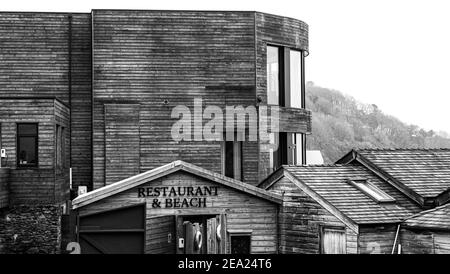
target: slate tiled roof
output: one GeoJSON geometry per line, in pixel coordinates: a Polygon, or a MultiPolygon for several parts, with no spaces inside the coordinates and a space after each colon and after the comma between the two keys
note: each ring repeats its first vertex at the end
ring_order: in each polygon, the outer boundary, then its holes
{"type": "Polygon", "coordinates": [[[412,190],[421,196],[427,198],[435,197],[450,188],[450,149],[362,149],[356,151],[366,159],[388,174],[399,182],[412,190]]]}
{"type": "Polygon", "coordinates": [[[364,167],[351,165],[322,165],[318,166],[284,166],[282,167],[299,181],[308,187],[346,216],[358,224],[395,223],[403,221],[406,218],[420,212],[419,206],[388,183],[380,179],[364,167]],[[368,179],[377,187],[395,199],[396,203],[379,203],[357,188],[346,181],[349,179],[363,179],[368,179]]]}
{"type": "Polygon", "coordinates": [[[408,226],[425,228],[436,229],[441,229],[450,230],[450,203],[430,210],[425,211],[407,219],[404,224],[408,226]]]}

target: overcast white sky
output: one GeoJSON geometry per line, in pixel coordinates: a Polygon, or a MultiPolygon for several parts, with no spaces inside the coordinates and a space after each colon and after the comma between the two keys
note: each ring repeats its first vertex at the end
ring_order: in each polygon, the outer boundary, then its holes
{"type": "Polygon", "coordinates": [[[307,58],[307,80],[312,81],[321,86],[339,90],[363,102],[376,104],[386,113],[393,115],[408,123],[416,124],[427,129],[450,131],[450,102],[450,1],[441,0],[389,0],[364,1],[350,0],[287,0],[255,1],[233,0],[220,1],[192,0],[187,1],[175,0],[140,1],[136,0],[93,0],[51,1],[47,0],[33,1],[14,0],[1,2],[0,11],[39,11],[88,12],[92,9],[173,9],[216,10],[254,10],[292,17],[305,21],[310,27],[310,54],[307,58]]]}

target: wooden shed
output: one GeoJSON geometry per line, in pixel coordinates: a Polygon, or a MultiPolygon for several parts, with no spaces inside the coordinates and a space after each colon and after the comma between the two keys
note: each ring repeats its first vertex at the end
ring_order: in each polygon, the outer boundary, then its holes
{"type": "Polygon", "coordinates": [[[391,253],[395,246],[398,235],[399,225],[402,220],[419,212],[421,208],[409,198],[362,166],[322,165],[318,166],[283,166],[261,183],[260,187],[274,192],[283,196],[283,204],[279,213],[281,253],[391,253]]]}
{"type": "Polygon", "coordinates": [[[276,218],[278,207],[282,200],[278,194],[269,192],[182,161],[176,161],[166,165],[84,194],[73,200],[73,208],[78,216],[76,240],[81,244],[81,253],[179,253],[186,254],[199,253],[203,254],[228,253],[277,253],[278,235],[276,218]]]}
{"type": "Polygon", "coordinates": [[[407,254],[450,254],[450,203],[436,208],[422,212],[409,218],[402,223],[400,242],[402,247],[400,252],[407,254]]]}

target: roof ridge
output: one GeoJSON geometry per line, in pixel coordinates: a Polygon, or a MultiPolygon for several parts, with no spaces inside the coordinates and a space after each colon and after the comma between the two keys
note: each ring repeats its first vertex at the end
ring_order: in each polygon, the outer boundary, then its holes
{"type": "Polygon", "coordinates": [[[437,207],[422,211],[407,218],[404,221],[418,217],[435,211],[440,210],[447,207],[450,207],[450,203],[448,203],[437,207]]]}
{"type": "Polygon", "coordinates": [[[432,150],[437,151],[435,150],[444,151],[450,151],[450,148],[442,148],[444,147],[438,148],[434,148],[430,147],[430,148],[423,147],[419,148],[415,148],[411,147],[412,148],[403,147],[405,148],[399,147],[392,147],[390,148],[355,148],[352,150],[359,151],[370,151],[368,150],[377,151],[391,151],[402,150],[421,151],[428,151],[432,150]]]}

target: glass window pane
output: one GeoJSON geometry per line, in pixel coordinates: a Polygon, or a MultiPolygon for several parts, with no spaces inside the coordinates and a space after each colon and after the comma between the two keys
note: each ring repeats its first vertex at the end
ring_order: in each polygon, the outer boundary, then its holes
{"type": "Polygon", "coordinates": [[[36,141],[37,141],[36,137],[19,137],[19,151],[18,149],[19,164],[36,164],[36,141]]]}
{"type": "Polygon", "coordinates": [[[302,138],[303,134],[299,133],[300,134],[295,134],[295,145],[296,165],[302,165],[303,163],[302,158],[303,160],[303,143],[302,138]]]}
{"type": "Polygon", "coordinates": [[[33,135],[33,136],[37,135],[37,125],[35,124],[18,124],[18,134],[21,135],[33,135]]]}
{"type": "Polygon", "coordinates": [[[302,72],[301,53],[300,51],[290,50],[290,103],[290,107],[298,108],[302,108],[302,96],[301,92],[302,86],[302,72]]]}
{"type": "Polygon", "coordinates": [[[233,141],[226,141],[225,144],[225,176],[232,178],[234,178],[234,164],[233,151],[233,141]]]}
{"type": "Polygon", "coordinates": [[[267,104],[279,105],[279,85],[280,81],[279,76],[279,49],[276,47],[268,46],[267,49],[267,104]]]}
{"type": "Polygon", "coordinates": [[[280,138],[279,133],[269,133],[269,137],[270,139],[269,143],[273,146],[269,150],[269,163],[271,170],[271,172],[275,170],[281,165],[280,160],[281,156],[280,158],[279,140],[280,138]]]}

